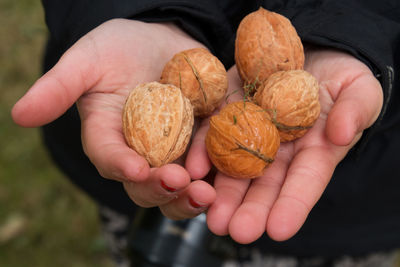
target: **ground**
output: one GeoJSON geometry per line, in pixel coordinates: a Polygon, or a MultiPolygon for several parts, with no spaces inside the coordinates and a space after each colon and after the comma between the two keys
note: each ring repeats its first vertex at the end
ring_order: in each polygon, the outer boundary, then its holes
{"type": "Polygon", "coordinates": [[[101,235],[95,206],[84,194],[71,184],[53,164],[41,142],[39,129],[27,129],[16,126],[11,119],[10,110],[12,106],[34,82],[40,75],[41,56],[47,33],[40,1],[24,0],[0,0],[0,144],[0,265],[5,267],[24,266],[36,267],[59,266],[77,267],[96,266],[103,267],[112,266],[104,241],[101,235]]]}

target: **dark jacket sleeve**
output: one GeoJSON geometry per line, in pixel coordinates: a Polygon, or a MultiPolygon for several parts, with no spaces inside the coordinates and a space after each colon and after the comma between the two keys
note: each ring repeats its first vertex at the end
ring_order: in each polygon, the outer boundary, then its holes
{"type": "MultiPolygon", "coordinates": [[[[176,23],[199,41],[206,45],[224,64],[228,68],[234,64],[233,58],[235,33],[240,20],[248,13],[257,9],[260,5],[269,10],[277,12],[289,18],[297,30],[303,42],[317,45],[337,48],[348,52],[365,63],[370,68],[381,83],[384,96],[384,104],[378,120],[364,135],[358,146],[362,147],[366,144],[370,136],[379,131],[383,131],[396,124],[400,118],[400,99],[398,71],[400,67],[400,3],[396,0],[384,0],[380,1],[370,0],[331,0],[321,1],[317,0],[295,1],[271,0],[258,1],[222,0],[218,1],[210,0],[199,1],[195,0],[148,0],[144,1],[118,0],[113,1],[103,0],[92,1],[88,0],[75,1],[71,0],[42,0],[45,8],[46,20],[50,33],[51,48],[59,51],[51,51],[59,55],[90,30],[110,19],[117,18],[129,18],[152,22],[171,21],[176,23]]],[[[51,62],[47,68],[55,62],[51,62]]]]}
{"type": "Polygon", "coordinates": [[[382,131],[398,123],[400,116],[400,104],[399,79],[398,72],[400,68],[400,2],[396,0],[385,0],[381,1],[367,0],[356,0],[352,1],[344,0],[326,1],[264,1],[264,6],[284,15],[290,19],[297,30],[303,42],[341,49],[348,52],[366,64],[372,71],[382,85],[384,96],[383,108],[377,121],[365,134],[359,145],[363,147],[374,133],[382,131]]]}
{"type": "MultiPolygon", "coordinates": [[[[224,1],[204,0],[200,1],[194,0],[176,0],[172,1],[160,0],[147,0],[143,1],[121,0],[98,0],[94,1],[86,0],[75,1],[71,0],[42,0],[44,6],[46,18],[46,22],[50,32],[50,36],[54,42],[63,45],[62,50],[65,50],[85,34],[105,21],[115,18],[129,18],[149,22],[174,22],[189,33],[193,37],[204,44],[223,61],[226,67],[233,65],[233,47],[232,47],[234,35],[236,29],[231,25],[229,15],[233,13],[226,3],[231,1],[224,1]]],[[[255,6],[240,4],[239,0],[236,8],[244,12],[255,6]]]]}
{"type": "MultiPolygon", "coordinates": [[[[379,121],[384,117],[385,113],[393,107],[398,106],[393,99],[393,89],[398,82],[397,71],[400,60],[400,3],[396,0],[384,0],[380,1],[370,0],[335,0],[319,1],[315,0],[297,1],[268,0],[264,1],[205,0],[201,1],[193,0],[176,0],[172,1],[158,0],[135,1],[129,0],[117,0],[113,1],[103,0],[92,1],[88,0],[73,1],[69,0],[42,0],[46,13],[46,20],[52,38],[67,48],[85,34],[95,27],[112,18],[132,18],[147,21],[174,21],[195,38],[204,44],[223,61],[225,65],[229,67],[233,64],[233,47],[236,29],[241,19],[247,14],[262,5],[267,9],[280,13],[291,20],[298,32],[303,42],[343,49],[361,60],[368,65],[382,84],[384,90],[385,102],[379,121]]],[[[388,114],[388,118],[397,120],[398,116],[392,117],[388,114]]]]}

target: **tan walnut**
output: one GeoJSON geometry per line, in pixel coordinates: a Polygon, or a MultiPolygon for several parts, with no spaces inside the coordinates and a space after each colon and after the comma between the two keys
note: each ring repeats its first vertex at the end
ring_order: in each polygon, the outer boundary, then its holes
{"type": "Polygon", "coordinates": [[[209,158],[218,170],[232,177],[239,178],[254,178],[263,174],[264,169],[272,163],[279,147],[280,143],[278,130],[271,121],[268,114],[262,110],[262,108],[253,103],[241,101],[231,103],[227,105],[221,110],[219,114],[211,117],[209,129],[206,136],[206,146],[209,158]]]}
{"type": "Polygon", "coordinates": [[[192,48],[194,49],[185,50],[175,54],[171,60],[167,62],[162,72],[160,80],[160,83],[173,84],[181,89],[183,93],[190,101],[193,107],[195,116],[205,117],[211,115],[215,108],[219,106],[225,95],[228,87],[227,73],[225,68],[218,58],[213,55],[206,48],[192,48]]]}
{"type": "Polygon", "coordinates": [[[279,71],[271,75],[267,81],[258,90],[254,96],[254,101],[270,114],[273,122],[277,127],[280,133],[281,142],[291,141],[301,137],[311,128],[319,116],[320,112],[319,93],[319,84],[315,77],[306,71],[302,70],[279,71]]]}
{"type": "Polygon", "coordinates": [[[302,43],[295,29],[289,19],[277,13],[269,11],[261,7],[256,11],[252,12],[242,19],[237,30],[237,34],[235,44],[235,61],[240,76],[245,85],[245,89],[253,89],[253,94],[255,88],[268,78],[274,72],[285,70],[302,69],[304,65],[304,52],[302,43]]]}
{"type": "Polygon", "coordinates": [[[151,82],[141,84],[134,88],[130,93],[126,101],[123,112],[123,132],[128,145],[147,160],[151,166],[157,167],[172,162],[184,153],[191,136],[194,119],[193,110],[189,100],[184,96],[179,88],[173,85],[151,82]]]}

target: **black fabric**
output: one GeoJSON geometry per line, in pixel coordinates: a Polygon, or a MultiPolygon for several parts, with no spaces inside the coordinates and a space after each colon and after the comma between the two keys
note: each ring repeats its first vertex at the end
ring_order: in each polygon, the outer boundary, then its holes
{"type": "MultiPolygon", "coordinates": [[[[45,59],[44,70],[51,68],[66,49],[87,32],[108,19],[120,17],[152,22],[161,21],[173,21],[198,40],[205,44],[228,68],[234,64],[233,57],[235,32],[239,22],[248,13],[255,10],[261,5],[268,9],[285,15],[292,21],[304,43],[337,48],[349,52],[367,65],[382,84],[384,96],[384,106],[377,122],[367,131],[357,148],[359,153],[350,153],[338,166],[331,181],[319,202],[312,211],[304,226],[296,236],[287,241],[278,243],[264,237],[252,245],[261,245],[265,250],[296,255],[319,255],[334,256],[340,254],[360,254],[380,249],[400,247],[400,176],[398,171],[400,144],[400,117],[400,88],[398,72],[400,68],[400,9],[398,0],[350,0],[318,0],[288,1],[279,0],[261,1],[215,0],[199,1],[195,0],[175,1],[150,0],[136,1],[123,0],[115,1],[98,0],[94,1],[50,0],[43,1],[50,37],[45,59]]],[[[74,182],[97,201],[123,212],[133,212],[135,207],[128,198],[119,183],[101,178],[83,153],[80,142],[80,124],[78,114],[74,106],[64,116],[43,128],[44,140],[55,160],[74,182]]]]}

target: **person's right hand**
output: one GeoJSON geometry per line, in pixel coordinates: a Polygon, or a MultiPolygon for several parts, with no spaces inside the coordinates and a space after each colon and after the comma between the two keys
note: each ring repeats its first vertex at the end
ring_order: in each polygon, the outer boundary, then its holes
{"type": "Polygon", "coordinates": [[[169,164],[159,168],[150,168],[147,162],[126,144],[122,131],[122,109],[128,94],[139,83],[159,80],[163,66],[176,53],[182,50],[202,46],[173,24],[146,23],[123,19],[116,19],[104,23],[87,34],[74,44],[51,70],[41,77],[15,105],[12,111],[13,120],[23,127],[37,127],[55,120],[77,101],[82,127],[82,140],[84,151],[102,176],[106,178],[122,181],[128,194],[135,203],[143,207],[159,206],[166,216],[175,219],[193,217],[206,209],[215,199],[215,190],[204,181],[191,181],[189,174],[183,167],[177,164],[169,164]]]}

